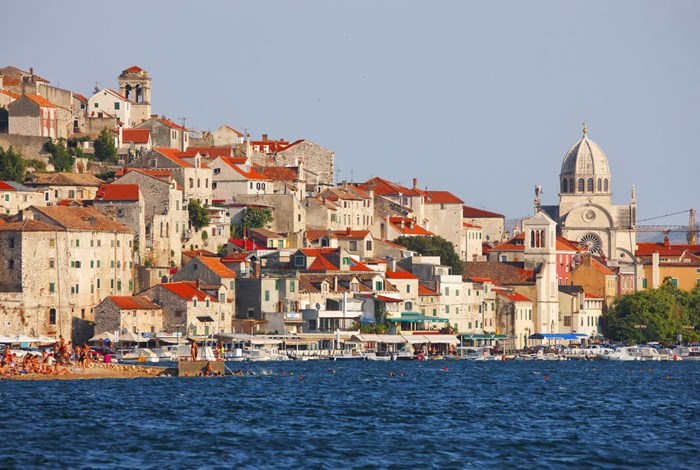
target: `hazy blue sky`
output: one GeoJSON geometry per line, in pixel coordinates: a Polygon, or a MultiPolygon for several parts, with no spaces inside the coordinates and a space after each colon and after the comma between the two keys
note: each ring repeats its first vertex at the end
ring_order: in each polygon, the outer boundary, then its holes
{"type": "MultiPolygon", "coordinates": [[[[469,204],[515,217],[531,214],[534,184],[543,184],[543,203],[556,204],[560,166],[567,149],[581,137],[581,122],[588,122],[589,137],[600,145],[609,158],[615,203],[628,202],[632,183],[636,185],[639,219],[700,207],[698,192],[698,138],[700,102],[700,2],[694,1],[359,1],[123,1],[13,2],[2,5],[1,63],[35,71],[55,84],[89,96],[96,83],[116,88],[120,71],[136,64],[151,74],[153,111],[176,120],[186,116],[188,128],[213,129],[224,123],[258,136],[263,133],[290,140],[305,138],[335,151],[341,179],[364,180],[374,175],[408,184],[417,176],[421,188],[450,190],[469,204]]],[[[687,215],[659,221],[663,223],[686,223],[687,215]]]]}

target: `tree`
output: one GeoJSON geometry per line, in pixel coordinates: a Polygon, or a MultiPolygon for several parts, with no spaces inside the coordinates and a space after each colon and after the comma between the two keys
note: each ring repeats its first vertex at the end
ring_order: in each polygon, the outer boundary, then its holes
{"type": "Polygon", "coordinates": [[[118,164],[117,150],[114,144],[114,139],[110,130],[106,126],[101,132],[99,136],[94,142],[95,160],[107,162],[114,164],[118,164]]]}
{"type": "Polygon", "coordinates": [[[205,204],[204,206],[196,199],[191,199],[188,205],[189,220],[191,225],[198,230],[206,226],[210,223],[210,218],[208,210],[209,206],[205,204]]]}
{"type": "Polygon", "coordinates": [[[62,141],[55,144],[49,141],[44,144],[44,149],[51,154],[48,162],[53,165],[56,171],[60,172],[65,171],[72,171],[75,159],[69,152],[62,141]]]}
{"type": "Polygon", "coordinates": [[[405,246],[410,250],[425,256],[439,256],[442,264],[452,267],[452,275],[461,275],[464,269],[463,264],[451,243],[445,239],[439,236],[420,236],[412,237],[402,236],[393,241],[394,243],[405,246]]]}
{"type": "Polygon", "coordinates": [[[237,237],[242,237],[244,229],[261,228],[268,226],[273,220],[272,208],[263,208],[245,207],[242,212],[241,222],[234,225],[235,230],[237,237]]]}
{"type": "Polygon", "coordinates": [[[20,183],[24,181],[26,166],[26,162],[23,160],[20,152],[14,150],[11,145],[6,152],[0,145],[0,180],[11,181],[20,183]]]}
{"type": "Polygon", "coordinates": [[[700,336],[700,288],[695,288],[692,292],[682,291],[675,287],[669,282],[665,282],[660,288],[652,290],[644,290],[620,297],[609,311],[604,334],[611,339],[629,344],[656,341],[664,343],[674,343],[677,335],[682,334],[685,340],[697,340],[700,336]]]}

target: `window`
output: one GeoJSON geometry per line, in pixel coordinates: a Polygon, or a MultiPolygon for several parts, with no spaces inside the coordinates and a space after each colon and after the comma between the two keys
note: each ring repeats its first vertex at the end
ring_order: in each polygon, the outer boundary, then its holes
{"type": "Polygon", "coordinates": [[[585,186],[584,179],[582,178],[581,177],[578,181],[578,192],[584,192],[585,186]]]}
{"type": "Polygon", "coordinates": [[[79,247],[80,246],[79,241],[79,239],[76,239],[75,242],[75,247],[79,247]]]}
{"type": "Polygon", "coordinates": [[[372,242],[371,240],[367,240],[366,243],[366,249],[367,251],[371,251],[372,249],[372,242]]]}
{"type": "Polygon", "coordinates": [[[450,292],[449,287],[445,287],[445,295],[449,295],[450,292]]]}
{"type": "Polygon", "coordinates": [[[265,301],[269,301],[270,299],[270,294],[269,290],[265,290],[264,296],[265,300],[265,301]]]}
{"type": "Polygon", "coordinates": [[[54,268],[55,266],[55,260],[53,259],[49,259],[49,268],[54,268]]]}
{"type": "Polygon", "coordinates": [[[594,190],[594,182],[593,178],[589,178],[587,181],[587,191],[589,192],[593,192],[594,190]]]}
{"type": "Polygon", "coordinates": [[[290,281],[290,292],[295,292],[295,281],[290,281]]]}
{"type": "Polygon", "coordinates": [[[343,265],[350,265],[351,263],[350,258],[348,257],[343,257],[343,265]]]}
{"type": "Polygon", "coordinates": [[[304,256],[296,256],[294,262],[295,266],[303,266],[304,264],[304,256]]]}
{"type": "Polygon", "coordinates": [[[94,108],[99,108],[99,103],[95,102],[94,103],[94,108]]]}
{"type": "MultiPolygon", "coordinates": [[[[230,290],[234,290],[235,283],[232,279],[230,282],[230,290]]],[[[279,281],[276,281],[277,287],[279,281]]]]}
{"type": "Polygon", "coordinates": [[[208,298],[206,299],[205,300],[205,304],[206,308],[209,308],[210,306],[210,299],[208,298]]]}
{"type": "Polygon", "coordinates": [[[676,278],[672,278],[671,281],[672,286],[677,288],[678,286],[678,279],[676,278]]]}
{"type": "Polygon", "coordinates": [[[407,284],[406,287],[406,292],[409,293],[411,292],[411,288],[410,284],[407,284]]]}
{"type": "Polygon", "coordinates": [[[567,193],[568,191],[568,180],[563,178],[561,186],[562,188],[562,193],[567,193]]]}
{"type": "Polygon", "coordinates": [[[602,179],[599,178],[597,181],[597,190],[598,192],[602,192],[602,179]]]}
{"type": "Polygon", "coordinates": [[[96,282],[97,289],[100,289],[101,284],[100,279],[97,279],[96,282]]]}
{"type": "Polygon", "coordinates": [[[49,283],[49,293],[55,293],[55,283],[49,283]]]}
{"type": "Polygon", "coordinates": [[[49,324],[54,325],[56,325],[56,310],[55,308],[51,308],[49,311],[49,324]]]}
{"type": "Polygon", "coordinates": [[[193,298],[193,307],[197,307],[197,298],[193,298]]]}
{"type": "Polygon", "coordinates": [[[449,313],[450,311],[450,307],[451,306],[447,305],[445,307],[445,313],[449,313]]]}
{"type": "Polygon", "coordinates": [[[383,289],[383,282],[381,281],[376,281],[375,284],[375,290],[380,291],[384,290],[383,289]]]}
{"type": "Polygon", "coordinates": [[[352,251],[357,251],[357,241],[355,240],[351,240],[349,243],[349,250],[352,251]]]}
{"type": "Polygon", "coordinates": [[[114,109],[116,110],[120,110],[120,104],[119,102],[115,102],[114,105],[114,109]]]}
{"type": "Polygon", "coordinates": [[[49,238],[49,246],[51,247],[55,247],[55,239],[51,238],[50,240],[49,238]]]}
{"type": "Polygon", "coordinates": [[[642,288],[646,289],[647,287],[647,280],[648,279],[644,278],[642,280],[642,288]]]}
{"type": "Polygon", "coordinates": [[[604,191],[607,192],[609,191],[608,179],[606,179],[608,178],[604,179],[604,191]]]}
{"type": "Polygon", "coordinates": [[[404,306],[406,311],[412,311],[413,307],[413,306],[412,302],[405,302],[404,306]]]}

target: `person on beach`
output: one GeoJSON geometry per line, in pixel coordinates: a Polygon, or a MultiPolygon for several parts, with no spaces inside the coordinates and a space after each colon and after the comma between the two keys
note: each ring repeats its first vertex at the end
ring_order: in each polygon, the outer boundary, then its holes
{"type": "Polygon", "coordinates": [[[193,341],[191,347],[191,353],[192,361],[196,361],[198,356],[198,347],[196,341],[193,341]]]}

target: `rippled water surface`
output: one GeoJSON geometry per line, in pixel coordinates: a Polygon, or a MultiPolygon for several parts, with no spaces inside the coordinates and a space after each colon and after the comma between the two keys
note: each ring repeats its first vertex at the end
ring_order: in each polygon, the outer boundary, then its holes
{"type": "Polygon", "coordinates": [[[31,468],[235,468],[487,468],[698,468],[700,464],[700,362],[668,363],[550,362],[387,362],[345,363],[321,361],[231,364],[233,368],[257,372],[255,376],[215,378],[179,378],[14,382],[0,381],[0,467],[31,468]]]}

